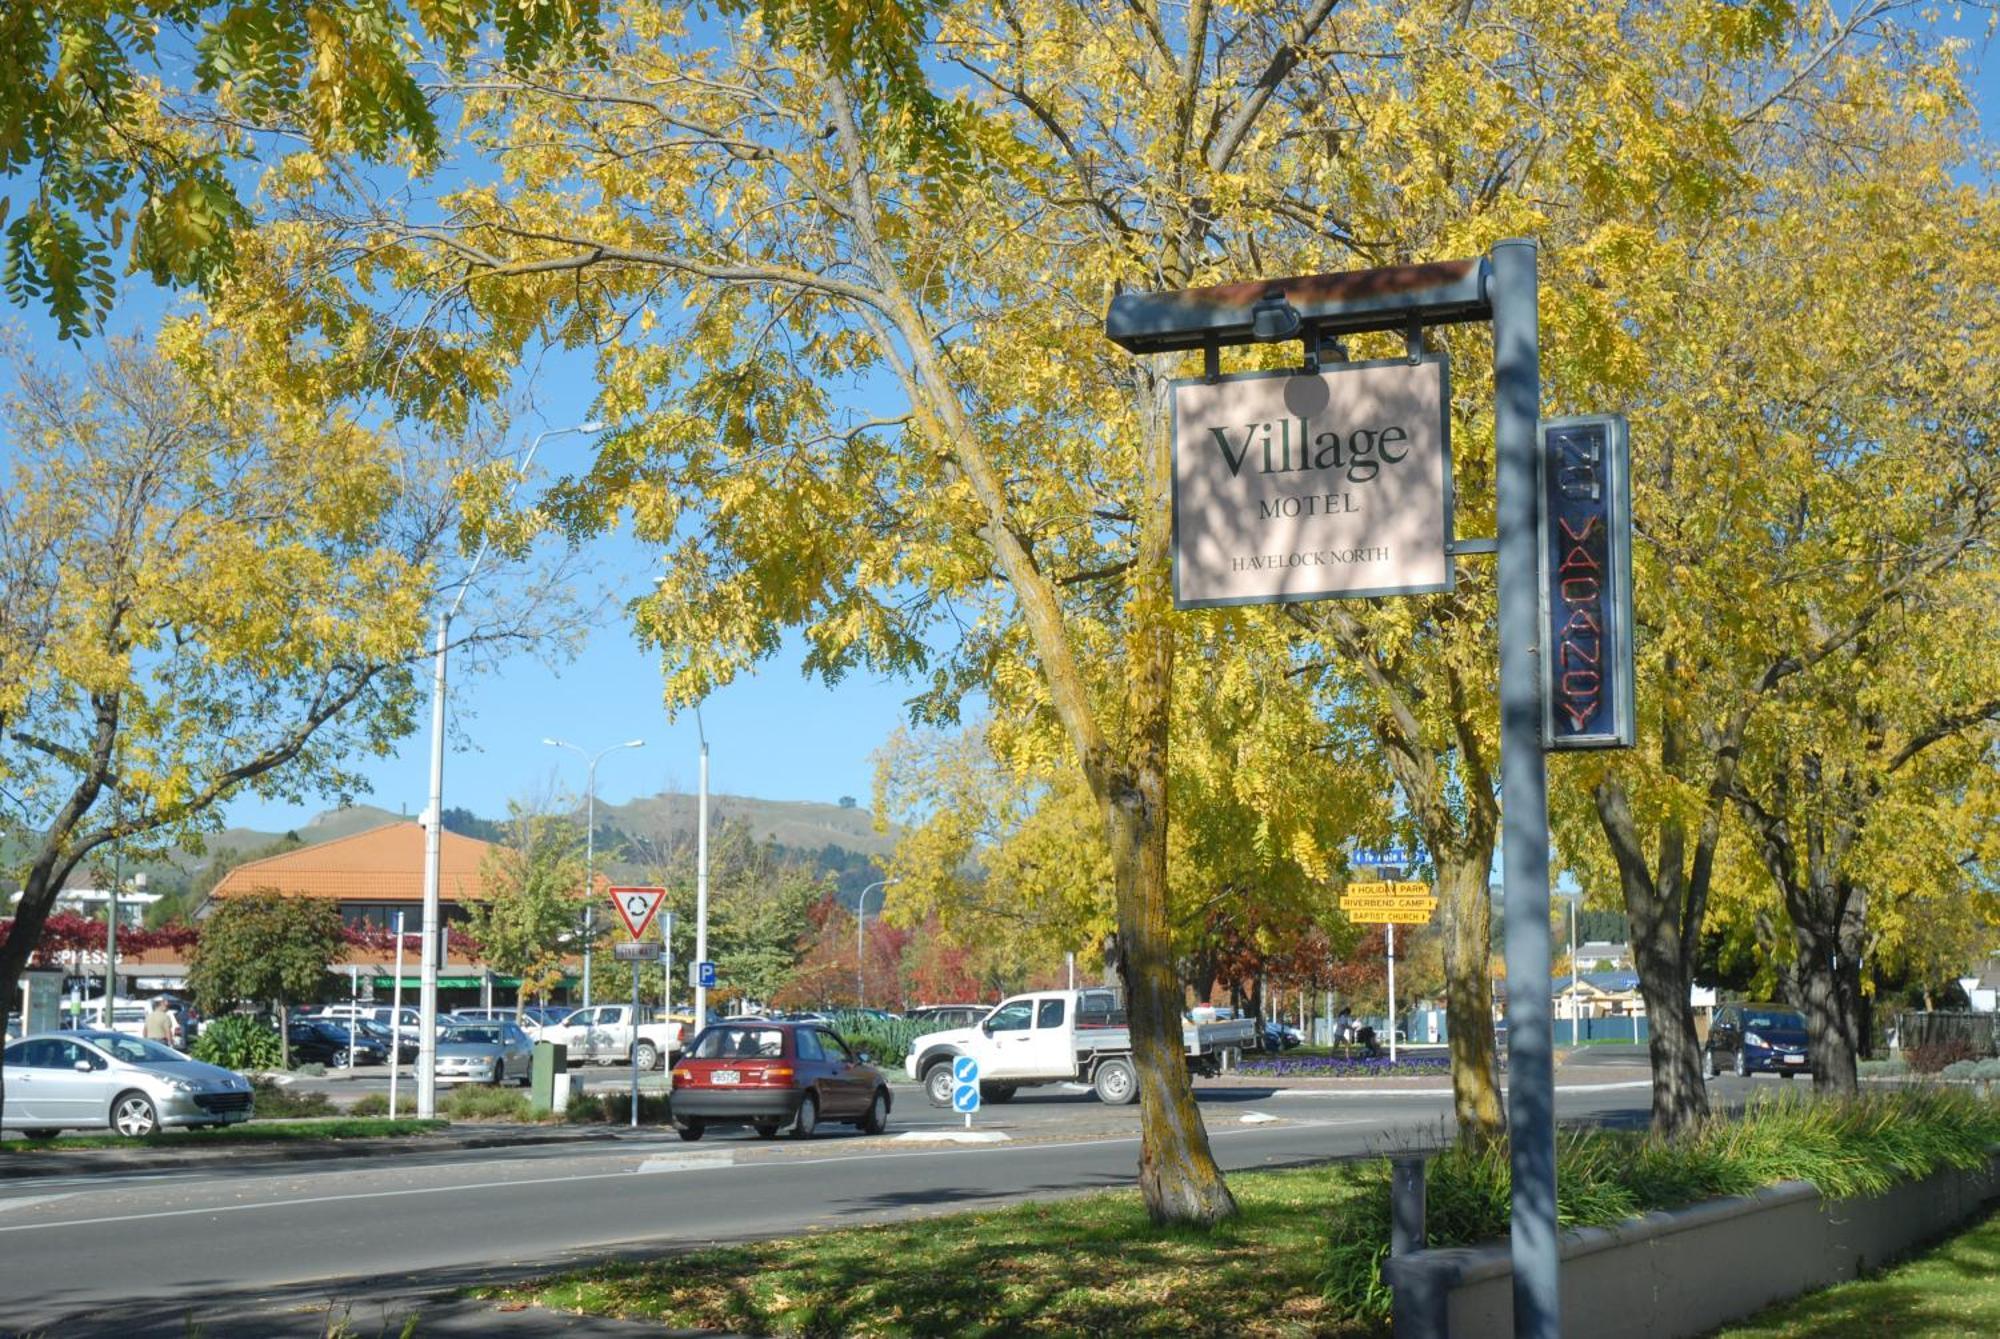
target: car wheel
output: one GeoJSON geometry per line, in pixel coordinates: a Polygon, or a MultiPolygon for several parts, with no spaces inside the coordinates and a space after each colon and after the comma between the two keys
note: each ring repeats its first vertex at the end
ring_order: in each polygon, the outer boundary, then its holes
{"type": "Polygon", "coordinates": [[[349,1052],[344,1049],[333,1051],[326,1063],[329,1068],[349,1068],[349,1052]]]}
{"type": "Polygon", "coordinates": [[[1711,1080],[1716,1079],[1718,1075],[1714,1054],[1712,1050],[1704,1049],[1703,1054],[1703,1078],[1711,1080]]]}
{"type": "Polygon", "coordinates": [[[948,1060],[933,1065],[925,1076],[925,1086],[928,1098],[934,1106],[951,1107],[954,1084],[952,1066],[948,1060]]]}
{"type": "Polygon", "coordinates": [[[1749,1070],[1744,1050],[1738,1049],[1735,1053],[1733,1071],[1737,1077],[1749,1077],[1749,1070]]]}
{"type": "Polygon", "coordinates": [[[885,1130],[888,1118],[889,1102],[886,1091],[877,1089],[868,1112],[859,1125],[863,1133],[871,1135],[881,1134],[885,1130]]]}
{"type": "Polygon", "coordinates": [[[651,1071],[659,1067],[660,1052],[657,1046],[649,1042],[640,1042],[637,1048],[637,1064],[640,1069],[646,1071],[651,1071]]]}
{"type": "Polygon", "coordinates": [[[773,1139],[777,1136],[780,1127],[777,1123],[765,1122],[759,1122],[754,1125],[755,1131],[759,1138],[768,1140],[773,1139]]]}
{"type": "Polygon", "coordinates": [[[705,1125],[699,1119],[689,1119],[678,1123],[676,1128],[680,1138],[684,1141],[691,1142],[699,1141],[705,1132],[705,1125]]]}
{"type": "Polygon", "coordinates": [[[1018,1089],[1015,1085],[1002,1085],[982,1085],[981,1092],[982,1102],[989,1102],[997,1104],[1002,1104],[1012,1101],[1018,1089]]]}
{"type": "Polygon", "coordinates": [[[1130,1061],[1122,1059],[1105,1060],[1098,1068],[1094,1078],[1093,1086],[1100,1101],[1107,1105],[1125,1105],[1136,1098],[1136,1077],[1130,1061]]]}
{"type": "Polygon", "coordinates": [[[796,1116],[791,1128],[791,1136],[795,1139],[804,1139],[810,1137],[816,1128],[818,1115],[818,1101],[814,1093],[808,1092],[803,1096],[796,1116]]]}
{"type": "Polygon", "coordinates": [[[492,1086],[498,1087],[504,1084],[505,1078],[504,1062],[496,1061],[490,1082],[492,1086]]]}
{"type": "Polygon", "coordinates": [[[142,1137],[156,1132],[159,1127],[157,1111],[152,1101],[141,1093],[131,1092],[119,1096],[112,1108],[112,1126],[119,1135],[131,1138],[142,1137]]]}

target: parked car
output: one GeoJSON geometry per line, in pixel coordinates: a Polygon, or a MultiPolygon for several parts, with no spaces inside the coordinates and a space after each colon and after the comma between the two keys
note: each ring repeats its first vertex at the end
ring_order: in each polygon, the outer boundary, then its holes
{"type": "Polygon", "coordinates": [[[1274,1020],[1267,1020],[1262,1027],[1262,1044],[1265,1051],[1276,1052],[1297,1047],[1303,1043],[1303,1034],[1296,1028],[1274,1020]]]}
{"type": "MultiPolygon", "coordinates": [[[[397,1020],[398,1012],[392,1005],[349,1004],[325,1005],[297,1017],[340,1023],[352,1021],[372,1021],[387,1028],[397,1020]]],[[[405,1033],[420,1034],[422,1025],[421,1010],[406,1005],[400,1010],[401,1028],[405,1033]]],[[[445,1016],[440,1015],[440,1027],[445,1016]]]]}
{"type": "Polygon", "coordinates": [[[293,1020],[286,1031],[292,1062],[320,1063],[332,1068],[347,1068],[351,1059],[354,1064],[386,1064],[388,1044],[365,1034],[352,1035],[346,1024],[311,1018],[293,1020]]]}
{"type": "Polygon", "coordinates": [[[699,1140],[710,1126],[748,1125],[767,1140],[786,1127],[794,1138],[808,1138],[823,1121],[852,1122],[866,1134],[885,1130],[893,1101],[885,1075],[832,1031],[819,1025],[763,1021],[717,1024],[701,1032],[673,1070],[672,1115],[682,1140],[699,1140]]]}
{"type": "Polygon", "coordinates": [[[1799,1012],[1785,1005],[1757,1004],[1731,1004],[1717,1010],[1704,1050],[1704,1074],[1713,1079],[1725,1066],[1739,1076],[1768,1072],[1789,1078],[1801,1073],[1811,1073],[1805,1020],[1799,1012]]]}
{"type": "Polygon", "coordinates": [[[603,1005],[573,1011],[562,1021],[541,1027],[538,1039],[566,1045],[568,1064],[630,1064],[636,1058],[640,1068],[649,1070],[670,1066],[682,1050],[683,1027],[677,1022],[650,1022],[651,1011],[645,1011],[635,1029],[632,1005],[603,1005]]]}
{"type": "Polygon", "coordinates": [[[531,1079],[534,1042],[523,1029],[511,1022],[485,1022],[467,1021],[448,1026],[436,1045],[436,1078],[441,1081],[460,1080],[498,1085],[511,1081],[527,1086],[531,1079]]]}
{"type": "Polygon", "coordinates": [[[398,1062],[402,1064],[415,1064],[421,1052],[420,1030],[404,1027],[398,1034],[387,1024],[361,1019],[352,1026],[365,1037],[381,1044],[386,1058],[389,1048],[394,1045],[398,1062]]]}
{"type": "Polygon", "coordinates": [[[0,1109],[0,1128],[20,1131],[31,1137],[49,1137],[63,1129],[109,1128],[131,1138],[173,1126],[213,1127],[249,1120],[253,1105],[252,1085],[241,1074],[193,1060],[161,1044],[112,1030],[84,1029],[31,1035],[6,1046],[1,1062],[6,1070],[4,1109],[0,1109]]]}

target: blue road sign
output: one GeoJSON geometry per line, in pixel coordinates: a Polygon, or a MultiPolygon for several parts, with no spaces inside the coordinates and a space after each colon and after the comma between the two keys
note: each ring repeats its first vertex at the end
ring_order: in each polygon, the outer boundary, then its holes
{"type": "Polygon", "coordinates": [[[953,1091],[953,1109],[958,1112],[969,1114],[980,1109],[980,1091],[977,1082],[956,1084],[953,1091]]]}
{"type": "Polygon", "coordinates": [[[1406,868],[1419,862],[1422,858],[1421,853],[1398,847],[1357,849],[1351,856],[1351,863],[1358,867],[1387,867],[1406,868]]]}
{"type": "Polygon", "coordinates": [[[977,1084],[979,1077],[979,1064],[975,1057],[959,1056],[953,1059],[953,1076],[955,1084],[977,1084]]]}
{"type": "Polygon", "coordinates": [[[716,964],[712,961],[703,961],[697,964],[697,985],[703,988],[715,988],[717,981],[716,964]]]}

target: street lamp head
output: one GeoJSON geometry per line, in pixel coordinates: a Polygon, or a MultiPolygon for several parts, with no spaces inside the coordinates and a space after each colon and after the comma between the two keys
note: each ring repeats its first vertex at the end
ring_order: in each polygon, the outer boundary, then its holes
{"type": "Polygon", "coordinates": [[[644,739],[633,739],[623,743],[619,747],[630,748],[639,748],[644,746],[644,739]]]}
{"type": "Polygon", "coordinates": [[[607,425],[603,422],[598,420],[591,420],[576,426],[575,431],[582,434],[596,434],[604,431],[607,425]]]}
{"type": "Polygon", "coordinates": [[[548,737],[544,737],[542,743],[547,746],[562,747],[567,747],[564,741],[557,739],[548,737]]]}

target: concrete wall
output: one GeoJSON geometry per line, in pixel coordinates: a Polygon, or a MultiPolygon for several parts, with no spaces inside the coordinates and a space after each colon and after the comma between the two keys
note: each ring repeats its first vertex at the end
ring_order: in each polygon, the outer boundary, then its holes
{"type": "MultiPolygon", "coordinates": [[[[1871,1271],[1948,1232],[2000,1200],[2000,1151],[1981,1172],[1946,1171],[1872,1197],[1828,1201],[1807,1183],[1786,1183],[1757,1193],[1644,1216],[1612,1227],[1574,1230],[1563,1236],[1561,1282],[1563,1332],[1577,1336],[1614,1335],[1660,1339],[1701,1335],[1767,1306],[1871,1271]]],[[[1386,1261],[1383,1272],[1396,1293],[1396,1339],[1476,1339],[1512,1336],[1511,1262],[1505,1242],[1487,1246],[1419,1251],[1386,1261]]]]}

